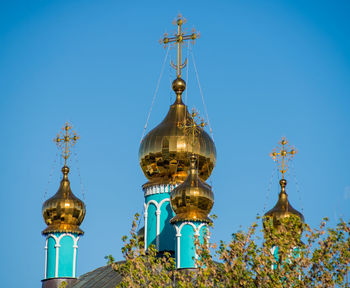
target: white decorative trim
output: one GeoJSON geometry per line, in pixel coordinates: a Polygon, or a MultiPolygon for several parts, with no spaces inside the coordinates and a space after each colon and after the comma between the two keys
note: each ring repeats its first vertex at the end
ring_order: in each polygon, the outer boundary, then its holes
{"type": "Polygon", "coordinates": [[[77,256],[77,252],[78,246],[77,244],[80,237],[78,235],[75,240],[73,237],[74,241],[73,249],[74,247],[73,256],[73,270],[72,277],[75,278],[76,276],[76,268],[77,256]]]}
{"type": "Polygon", "coordinates": [[[144,231],[144,248],[146,251],[147,245],[147,228],[148,220],[147,222],[148,216],[148,215],[146,203],[144,203],[144,220],[145,224],[144,228],[145,226],[144,231]]]}
{"type": "Polygon", "coordinates": [[[272,254],[273,256],[275,251],[277,247],[277,246],[273,246],[270,250],[270,251],[272,254]]]}
{"type": "Polygon", "coordinates": [[[159,210],[160,210],[162,205],[166,202],[170,202],[170,198],[166,198],[162,200],[158,205],[159,210]]]}
{"type": "Polygon", "coordinates": [[[47,237],[45,249],[46,249],[45,266],[45,280],[47,277],[47,242],[49,237],[52,237],[55,241],[56,254],[55,265],[55,275],[56,279],[58,277],[59,255],[60,242],[63,237],[66,236],[70,236],[73,240],[73,249],[74,247],[73,256],[73,272],[72,274],[74,278],[75,276],[76,258],[77,252],[76,254],[76,250],[78,247],[77,243],[80,237],[79,236],[75,237],[73,234],[69,233],[63,233],[58,237],[53,234],[48,234],[47,237]]]}
{"type": "Polygon", "coordinates": [[[60,244],[59,246],[59,240],[57,236],[53,234],[48,234],[46,239],[47,239],[47,242],[50,237],[54,239],[55,243],[56,252],[55,261],[55,277],[59,277],[57,276],[58,274],[58,257],[60,244]]]}
{"type": "MultiPolygon", "coordinates": [[[[270,251],[274,257],[274,253],[277,247],[278,246],[272,246],[274,247],[270,248],[270,251]]],[[[274,270],[274,266],[272,263],[271,268],[273,270],[274,270]]]]}
{"type": "Polygon", "coordinates": [[[151,195],[158,194],[169,193],[179,184],[157,184],[159,185],[155,185],[147,187],[143,189],[145,197],[151,195]]]}
{"type": "Polygon", "coordinates": [[[75,237],[73,234],[69,233],[65,233],[61,234],[58,238],[58,243],[59,243],[61,239],[65,236],[70,236],[73,240],[74,245],[76,245],[79,238],[79,236],[75,237]]]}
{"type": "Polygon", "coordinates": [[[160,207],[158,207],[156,213],[156,247],[158,251],[159,249],[159,242],[160,226],[160,218],[161,212],[160,207]]]}
{"type": "Polygon", "coordinates": [[[55,261],[56,259],[55,266],[55,276],[56,278],[58,277],[58,273],[59,257],[59,251],[60,245],[56,243],[55,247],[56,249],[56,257],[55,261]]]}
{"type": "MultiPolygon", "coordinates": [[[[177,244],[177,258],[176,265],[177,263],[177,268],[180,268],[180,250],[181,236],[183,236],[179,233],[176,234],[177,244]]],[[[178,229],[176,225],[175,225],[177,232],[178,230],[178,229]]]]}
{"type": "MultiPolygon", "coordinates": [[[[208,231],[209,231],[209,227],[207,223],[201,223],[197,228],[196,226],[193,222],[185,221],[187,222],[182,222],[179,227],[175,224],[174,223],[175,230],[176,228],[177,247],[177,257],[176,265],[177,269],[181,268],[180,265],[180,260],[181,258],[180,247],[182,233],[181,235],[182,228],[186,225],[188,225],[192,226],[194,234],[194,235],[199,237],[200,235],[200,231],[203,226],[207,227],[208,231]]],[[[198,255],[195,250],[195,257],[196,261],[198,259],[198,255]]],[[[207,238],[209,243],[209,239],[210,237],[208,232],[207,238]]],[[[197,264],[195,262],[195,268],[197,268],[197,264]]]]}
{"type": "Polygon", "coordinates": [[[197,230],[198,228],[198,234],[200,230],[203,226],[206,226],[208,229],[208,227],[207,223],[202,223],[198,226],[197,230]]]}
{"type": "Polygon", "coordinates": [[[182,235],[181,234],[179,228],[175,223],[174,226],[176,231],[177,247],[177,253],[176,257],[177,255],[176,263],[177,267],[176,267],[177,269],[180,268],[180,239],[182,235]]]}
{"type": "MultiPolygon", "coordinates": [[[[154,200],[150,200],[147,204],[143,204],[145,205],[145,215],[144,213],[145,219],[145,241],[144,239],[145,246],[145,250],[147,250],[147,236],[148,220],[148,209],[151,204],[152,204],[155,206],[157,212],[158,210],[158,203],[154,200]]],[[[158,225],[158,215],[157,217],[157,227],[158,225]]],[[[157,243],[157,247],[158,249],[158,245],[157,243]]],[[[157,235],[156,236],[157,238],[157,235]]]]}
{"type": "Polygon", "coordinates": [[[159,245],[160,225],[160,221],[161,209],[162,205],[166,202],[170,202],[170,200],[169,198],[165,198],[159,203],[153,199],[144,204],[145,210],[144,218],[145,220],[145,242],[144,240],[145,245],[145,249],[147,249],[147,236],[148,216],[148,209],[151,204],[152,204],[155,206],[156,210],[156,247],[158,251],[159,249],[159,245]]]}
{"type": "Polygon", "coordinates": [[[192,226],[195,233],[197,232],[197,227],[192,222],[186,221],[187,222],[182,222],[179,228],[179,232],[180,234],[182,229],[185,225],[189,225],[192,226]]]}
{"type": "Polygon", "coordinates": [[[50,236],[51,237],[55,240],[55,244],[57,244],[59,241],[57,236],[53,234],[48,234],[47,236],[47,240],[50,236]]]}
{"type": "Polygon", "coordinates": [[[151,200],[147,202],[145,211],[148,211],[148,209],[150,205],[150,204],[154,204],[157,210],[158,210],[158,204],[155,200],[151,200]]]}
{"type": "Polygon", "coordinates": [[[47,265],[48,249],[48,238],[47,236],[45,243],[45,248],[44,246],[45,252],[45,272],[44,276],[45,274],[45,279],[47,279],[47,265]]]}

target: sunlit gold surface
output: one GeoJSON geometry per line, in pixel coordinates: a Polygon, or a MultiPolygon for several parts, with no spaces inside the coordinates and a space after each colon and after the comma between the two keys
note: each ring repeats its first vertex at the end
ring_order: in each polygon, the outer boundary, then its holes
{"type": "Polygon", "coordinates": [[[60,186],[56,194],[48,200],[44,202],[42,210],[43,216],[45,221],[48,226],[42,233],[45,234],[53,232],[70,232],[80,234],[84,233],[79,227],[83,220],[85,216],[86,211],[85,204],[78,198],[73,194],[70,187],[70,183],[68,179],[69,168],[65,166],[62,168],[63,176],[60,186]]]}
{"type": "Polygon", "coordinates": [[[190,166],[189,156],[193,153],[197,156],[198,162],[198,172],[201,179],[206,180],[210,175],[215,165],[216,157],[216,149],[213,141],[201,126],[196,136],[195,141],[191,141],[192,135],[188,135],[180,124],[191,122],[192,118],[182,100],[182,94],[186,87],[186,83],[181,77],[181,69],[185,66],[187,62],[181,63],[181,52],[182,46],[185,40],[194,40],[199,37],[199,34],[194,32],[189,35],[184,35],[181,27],[186,21],[180,14],[175,23],[177,26],[177,33],[172,37],[165,36],[162,40],[162,43],[167,44],[174,43],[177,47],[177,78],[172,82],[172,87],[176,95],[176,99],[173,105],[171,105],[167,115],[162,122],[145,136],[141,143],[139,151],[139,159],[141,167],[145,175],[150,181],[144,185],[144,188],[150,185],[172,183],[181,183],[186,179],[188,170],[190,166]],[[190,143],[194,143],[193,148],[189,147],[190,143]]]}
{"type": "Polygon", "coordinates": [[[170,197],[172,209],[173,209],[176,215],[170,222],[173,223],[180,221],[202,221],[210,223],[211,221],[208,216],[213,206],[214,202],[214,196],[210,186],[201,180],[198,176],[196,165],[197,160],[195,156],[191,156],[191,165],[189,170],[189,174],[185,181],[173,190],[170,197]]]}
{"type": "Polygon", "coordinates": [[[294,215],[300,218],[301,222],[304,222],[304,216],[298,211],[292,207],[288,200],[288,196],[285,190],[285,189],[287,182],[285,179],[281,179],[280,182],[281,188],[281,192],[280,192],[278,201],[274,207],[263,216],[268,217],[272,217],[273,221],[274,228],[278,228],[280,223],[280,219],[294,215]]]}
{"type": "MultiPolygon", "coordinates": [[[[150,180],[149,185],[165,183],[180,183],[186,179],[188,170],[190,166],[189,158],[191,154],[192,148],[188,146],[192,139],[192,135],[187,135],[179,123],[192,121],[191,115],[187,110],[187,106],[184,105],[181,99],[181,94],[185,88],[185,82],[181,79],[176,79],[173,83],[173,88],[177,96],[175,103],[171,105],[167,115],[163,121],[146,135],[142,141],[139,151],[139,158],[141,167],[146,177],[150,180]]],[[[206,180],[210,175],[215,165],[216,157],[216,149],[213,141],[207,133],[201,128],[195,137],[193,151],[198,159],[198,170],[199,176],[202,180],[206,180]]]]}

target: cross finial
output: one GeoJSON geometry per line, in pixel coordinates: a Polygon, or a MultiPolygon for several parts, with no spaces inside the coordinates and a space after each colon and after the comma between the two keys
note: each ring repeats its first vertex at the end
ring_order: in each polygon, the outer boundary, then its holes
{"type": "Polygon", "coordinates": [[[284,137],[282,137],[281,142],[280,140],[279,144],[273,151],[270,155],[273,159],[273,160],[278,162],[280,167],[279,168],[279,169],[282,174],[282,179],[284,179],[284,174],[287,172],[288,168],[288,161],[292,159],[295,155],[297,152],[294,147],[292,147],[288,144],[288,140],[284,137]],[[289,151],[287,150],[290,149],[289,151]]]}
{"type": "Polygon", "coordinates": [[[191,117],[183,122],[179,122],[177,126],[183,129],[184,129],[185,134],[189,136],[192,135],[192,144],[191,142],[192,148],[192,153],[194,152],[194,148],[195,136],[197,136],[203,129],[207,124],[204,120],[204,119],[199,117],[199,112],[197,112],[194,107],[192,110],[191,117]]]}
{"type": "Polygon", "coordinates": [[[198,37],[199,39],[199,33],[195,32],[195,30],[192,31],[192,34],[185,35],[183,31],[182,30],[182,25],[186,23],[186,20],[180,13],[177,18],[174,22],[175,25],[177,25],[177,33],[175,33],[173,37],[166,37],[169,35],[165,34],[163,39],[160,41],[166,46],[167,44],[174,43],[177,47],[177,65],[174,65],[173,61],[171,61],[171,66],[175,69],[177,70],[177,78],[181,78],[181,69],[185,67],[187,63],[187,59],[185,59],[184,63],[182,63],[181,56],[181,50],[185,40],[191,40],[194,42],[198,37]]]}
{"type": "Polygon", "coordinates": [[[62,130],[57,136],[54,140],[61,151],[63,157],[65,161],[65,166],[63,167],[67,167],[67,159],[69,158],[71,151],[71,149],[75,144],[80,137],[78,136],[76,132],[72,130],[72,127],[67,121],[65,125],[61,130],[62,130]]]}

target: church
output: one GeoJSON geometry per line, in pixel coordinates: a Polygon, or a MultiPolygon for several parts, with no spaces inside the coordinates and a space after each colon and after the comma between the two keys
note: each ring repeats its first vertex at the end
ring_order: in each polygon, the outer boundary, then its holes
{"type": "MultiPolygon", "coordinates": [[[[175,102],[171,105],[163,121],[143,138],[139,150],[139,162],[147,182],[141,186],[144,193],[144,228],[139,230],[146,249],[153,244],[159,252],[170,252],[175,259],[176,269],[196,269],[195,254],[194,236],[201,238],[210,236],[210,225],[213,221],[208,217],[214,204],[214,191],[206,181],[213,171],[216,161],[216,148],[212,137],[204,129],[206,123],[200,120],[197,111],[189,111],[183,100],[183,93],[187,87],[180,71],[187,65],[187,59],[182,62],[182,47],[186,41],[194,41],[199,37],[198,33],[185,34],[182,29],[184,22],[182,17],[178,17],[176,22],[177,32],[173,37],[164,37],[162,41],[163,45],[174,45],[177,50],[177,61],[171,65],[176,69],[177,77],[172,83],[172,89],[176,96],[175,102]]],[[[61,182],[56,194],[43,203],[42,213],[47,227],[41,232],[45,239],[45,260],[43,288],[81,287],[108,288],[114,287],[122,280],[121,276],[108,265],[82,275],[76,275],[79,239],[85,234],[80,228],[87,211],[84,202],[75,196],[70,187],[68,161],[73,145],[80,139],[67,122],[55,141],[62,153],[64,163],[61,182]]],[[[276,205],[265,214],[275,221],[281,218],[296,214],[303,222],[304,216],[291,206],[285,189],[287,182],[284,177],[287,168],[286,161],[296,153],[295,149],[290,149],[286,140],[282,139],[279,149],[271,154],[274,160],[280,161],[280,171],[283,177],[280,181],[281,191],[276,205]]]]}

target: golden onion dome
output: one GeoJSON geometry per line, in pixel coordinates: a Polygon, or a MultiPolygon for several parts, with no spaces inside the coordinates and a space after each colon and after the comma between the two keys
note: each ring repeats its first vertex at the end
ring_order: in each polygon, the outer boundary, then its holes
{"type": "MultiPolygon", "coordinates": [[[[172,87],[176,94],[176,99],[173,105],[171,105],[167,115],[161,123],[147,134],[142,141],[139,150],[139,157],[140,165],[145,175],[150,181],[144,185],[150,185],[166,183],[181,183],[186,179],[188,170],[190,166],[189,156],[191,155],[192,147],[190,149],[188,146],[190,136],[186,134],[184,130],[179,124],[192,120],[191,115],[182,101],[181,96],[186,87],[185,80],[178,78],[173,81],[172,87]]],[[[216,157],[216,150],[214,142],[202,128],[196,136],[193,147],[193,153],[198,157],[198,172],[199,176],[202,180],[206,180],[210,175],[215,165],[216,157]]]]}
{"type": "Polygon", "coordinates": [[[54,232],[68,232],[80,234],[84,233],[79,227],[83,220],[85,216],[86,210],[84,202],[75,196],[72,192],[70,186],[70,182],[68,178],[69,169],[66,165],[62,169],[63,177],[61,181],[60,186],[56,194],[48,200],[43,203],[42,213],[45,221],[48,226],[42,233],[46,234],[54,232]]]}
{"type": "Polygon", "coordinates": [[[170,199],[172,208],[176,214],[175,217],[170,220],[171,224],[180,221],[203,221],[209,223],[213,222],[208,218],[208,216],[214,204],[214,195],[212,191],[210,186],[199,178],[198,171],[196,168],[196,164],[197,160],[196,156],[192,155],[190,161],[190,167],[188,176],[185,181],[174,189],[171,193],[170,199]]]}
{"type": "Polygon", "coordinates": [[[288,200],[288,194],[287,194],[285,189],[287,182],[285,179],[281,179],[280,182],[281,190],[278,201],[275,206],[264,215],[265,217],[265,222],[272,218],[273,224],[273,226],[278,229],[280,226],[280,220],[284,218],[291,217],[289,216],[293,215],[299,218],[301,222],[304,222],[304,215],[292,207],[288,200]]]}

